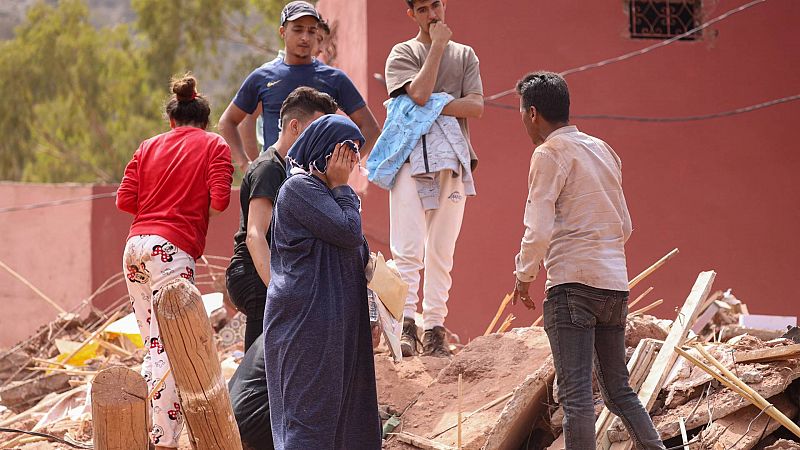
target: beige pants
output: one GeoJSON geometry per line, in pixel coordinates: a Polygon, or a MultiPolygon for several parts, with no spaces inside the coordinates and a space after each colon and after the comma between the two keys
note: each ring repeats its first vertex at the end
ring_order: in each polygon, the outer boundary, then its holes
{"type": "MultiPolygon", "coordinates": [[[[177,278],[182,277],[194,283],[195,262],[193,258],[162,237],[155,235],[142,235],[132,237],[127,241],[123,257],[123,269],[126,275],[126,282],[131,302],[144,344],[148,351],[142,363],[142,374],[147,382],[150,392],[170,368],[168,358],[162,342],[152,303],[153,297],[158,290],[167,283],[177,278]]],[[[152,414],[150,437],[155,445],[177,448],[184,421],[178,393],[173,376],[169,375],[151,400],[152,414]]]]}
{"type": "Polygon", "coordinates": [[[419,300],[418,294],[421,268],[425,270],[423,290],[423,326],[425,330],[443,325],[448,312],[447,303],[452,280],[450,273],[452,269],[455,246],[461,227],[466,199],[462,179],[448,170],[439,174],[440,193],[438,209],[425,211],[417,191],[417,183],[411,175],[410,164],[404,164],[397,175],[395,184],[390,193],[390,247],[402,279],[409,284],[409,292],[405,303],[404,317],[414,318],[419,300]]]}

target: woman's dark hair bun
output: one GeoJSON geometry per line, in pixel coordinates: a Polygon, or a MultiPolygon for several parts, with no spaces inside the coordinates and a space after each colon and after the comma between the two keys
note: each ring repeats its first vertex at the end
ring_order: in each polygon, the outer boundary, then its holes
{"type": "Polygon", "coordinates": [[[171,81],[171,89],[179,101],[190,101],[197,96],[196,89],[197,81],[189,72],[182,77],[178,78],[173,78],[171,81]]]}

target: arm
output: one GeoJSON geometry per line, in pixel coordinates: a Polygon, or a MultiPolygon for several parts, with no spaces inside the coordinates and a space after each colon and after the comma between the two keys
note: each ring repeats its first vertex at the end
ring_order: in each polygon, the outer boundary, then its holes
{"type": "Polygon", "coordinates": [[[116,194],[116,205],[119,210],[135,215],[138,213],[138,190],[139,186],[138,179],[138,162],[139,150],[137,150],[125,169],[124,175],[116,194]]]}
{"type": "Polygon", "coordinates": [[[438,21],[430,26],[430,33],[432,41],[431,47],[421,70],[411,82],[405,86],[406,90],[406,94],[410,96],[417,105],[422,106],[426,104],[432,93],[436,82],[442,56],[451,37],[452,33],[447,25],[438,21]]]}
{"type": "Polygon", "coordinates": [[[223,137],[230,147],[232,157],[238,167],[245,173],[250,160],[244,150],[243,143],[238,130],[239,124],[246,118],[247,113],[231,102],[222,115],[218,125],[219,134],[223,137]]]}
{"type": "Polygon", "coordinates": [[[230,147],[217,137],[219,141],[213,150],[209,160],[207,180],[210,196],[210,203],[209,212],[210,216],[218,215],[228,207],[230,199],[232,176],[234,169],[231,163],[231,152],[230,147]]]}
{"type": "Polygon", "coordinates": [[[365,164],[366,160],[372,148],[380,135],[380,128],[373,114],[367,105],[351,113],[349,116],[359,129],[364,136],[366,141],[362,146],[360,150],[361,157],[365,164]]]}
{"type": "Polygon", "coordinates": [[[484,106],[483,96],[479,94],[469,94],[466,96],[452,101],[445,106],[442,111],[442,115],[453,116],[459,118],[478,118],[482,117],[484,106]]]}
{"type": "Polygon", "coordinates": [[[266,197],[254,197],[250,199],[248,214],[248,220],[246,242],[247,247],[257,272],[265,285],[269,285],[270,277],[270,252],[268,243],[266,239],[266,233],[272,218],[273,205],[271,200],[266,197]]]}
{"type": "MultiPolygon", "coordinates": [[[[255,160],[259,154],[259,144],[257,138],[257,119],[262,112],[262,106],[260,103],[253,114],[246,115],[244,119],[238,125],[238,132],[241,139],[242,139],[244,152],[250,161],[255,160]]],[[[264,142],[265,147],[274,144],[264,142]]]]}
{"type": "Polygon", "coordinates": [[[528,283],[535,280],[539,270],[540,264],[546,253],[551,241],[555,218],[555,204],[566,181],[565,173],[551,157],[542,153],[535,153],[532,163],[529,178],[529,192],[525,210],[524,223],[526,228],[521,243],[520,251],[516,258],[516,276],[519,281],[528,283]]]}

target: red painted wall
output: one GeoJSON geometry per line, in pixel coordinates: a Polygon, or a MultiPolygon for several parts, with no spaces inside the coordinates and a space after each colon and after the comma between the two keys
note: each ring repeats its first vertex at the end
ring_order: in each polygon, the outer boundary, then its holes
{"type": "MultiPolygon", "coordinates": [[[[0,259],[66,310],[71,311],[87,298],[110,277],[115,281],[122,278],[112,277],[121,271],[122,252],[132,217],[117,210],[112,197],[35,209],[0,213],[0,259]]],[[[0,268],[0,303],[2,310],[0,317],[0,350],[26,338],[39,327],[55,319],[58,311],[5,271],[0,268]]],[[[116,186],[84,185],[53,185],[0,183],[0,208],[79,198],[116,191],[116,186]]],[[[206,251],[208,255],[231,256],[233,242],[232,237],[238,225],[238,190],[233,190],[231,206],[223,214],[211,220],[206,251]]],[[[123,283],[119,283],[111,289],[96,298],[93,304],[101,309],[125,298],[127,293],[123,283]]],[[[200,286],[202,293],[212,292],[212,286],[205,284],[200,286]]],[[[207,272],[200,262],[197,272],[199,277],[207,272]]],[[[217,270],[216,275],[224,280],[224,274],[217,270]]],[[[212,264],[226,265],[211,259],[212,264]]],[[[201,281],[211,281],[207,276],[201,281]]]]}
{"type": "MultiPolygon", "coordinates": [[[[800,191],[798,147],[789,133],[800,115],[800,101],[732,117],[689,123],[650,123],[573,120],[580,128],[609,142],[624,161],[624,186],[635,229],[627,248],[629,272],[631,278],[674,247],[679,247],[682,253],[635,289],[634,296],[650,285],[656,287],[649,299],[665,298],[665,304],[654,312],[671,319],[701,270],[717,270],[716,289],[730,288],[756,313],[799,315],[800,309],[790,284],[797,278],[795,255],[800,252],[798,195],[800,191]]],[[[800,3],[774,0],[756,6],[711,26],[700,41],[677,43],[630,60],[568,76],[574,114],[614,114],[661,117],[694,115],[724,111],[798,93],[800,72],[795,25],[800,19],[800,3]]],[[[525,72],[541,69],[560,71],[640,49],[658,41],[629,39],[625,1],[555,2],[508,0],[487,6],[486,2],[449,0],[447,18],[456,40],[473,46],[480,59],[486,95],[510,89],[525,72]]],[[[469,200],[456,255],[448,327],[468,338],[483,333],[504,294],[512,288],[513,261],[523,229],[521,221],[526,191],[527,164],[533,148],[524,133],[516,111],[487,107],[483,119],[471,121],[472,141],[481,159],[476,175],[478,196],[469,200]]],[[[372,0],[366,3],[366,21],[350,25],[367,45],[366,54],[358,47],[337,46],[339,67],[366,67],[370,78],[358,87],[369,92],[369,105],[382,123],[386,91],[370,74],[382,72],[391,46],[416,34],[402,1],[372,0]]],[[[373,245],[388,252],[388,208],[386,192],[372,185],[364,204],[365,230],[373,245]]],[[[349,9],[350,0],[321,0],[318,7],[332,20],[351,21],[364,15],[361,3],[349,9]]],[[[741,1],[706,2],[706,20],[747,2],[741,1]]],[[[538,315],[519,306],[511,308],[519,326],[530,324],[538,315]]],[[[518,99],[513,94],[500,101],[516,108],[518,99]]],[[[543,293],[543,273],[532,290],[543,293]]]]}

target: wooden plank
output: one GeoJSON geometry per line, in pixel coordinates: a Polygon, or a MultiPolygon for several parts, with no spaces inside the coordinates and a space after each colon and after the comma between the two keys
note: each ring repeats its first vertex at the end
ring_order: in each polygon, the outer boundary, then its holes
{"type": "MultiPolygon", "coordinates": [[[[762,396],[739,378],[732,372],[709,353],[705,349],[701,344],[695,344],[694,347],[704,358],[714,366],[729,383],[722,383],[731,389],[736,388],[744,392],[744,397],[767,414],[779,422],[790,431],[800,438],[800,427],[780,411],[771,404],[762,396]]],[[[706,368],[701,366],[707,372],[706,368]]]]}
{"type": "Polygon", "coordinates": [[[183,279],[178,279],[160,289],[154,300],[156,315],[165,349],[168,355],[173,376],[180,394],[181,404],[193,449],[198,450],[242,450],[240,434],[233,414],[229,392],[222,376],[212,328],[204,307],[200,293],[195,286],[183,279]]]}
{"type": "Polygon", "coordinates": [[[663,299],[659,299],[647,306],[637,310],[629,313],[628,316],[639,314],[643,314],[649,311],[662,304],[664,300],[663,299]]]}
{"type": "Polygon", "coordinates": [[[457,448],[446,445],[407,432],[402,432],[394,434],[399,441],[424,450],[454,450],[457,448]]]}
{"type": "Polygon", "coordinates": [[[645,292],[641,294],[634,300],[628,304],[629,309],[633,307],[637,304],[655,288],[651,286],[645,292]]]}
{"type": "MultiPolygon", "coordinates": [[[[641,387],[638,396],[647,411],[651,410],[661,389],[663,384],[678,356],[674,348],[682,346],[689,331],[693,325],[699,313],[701,307],[709,294],[716,274],[713,270],[700,273],[697,279],[672,326],[668,335],[654,362],[651,370],[641,387]]],[[[626,443],[625,448],[632,448],[633,442],[629,439],[626,443]]]]}
{"type": "Polygon", "coordinates": [[[796,358],[800,357],[800,344],[793,344],[793,345],[744,351],[738,350],[734,352],[734,359],[737,363],[756,362],[763,362],[796,358]]]}
{"type": "Polygon", "coordinates": [[[148,450],[150,442],[147,425],[149,412],[146,399],[147,387],[144,378],[139,374],[127,368],[119,366],[103,370],[94,379],[91,389],[93,436],[94,450],[148,450]]]}

